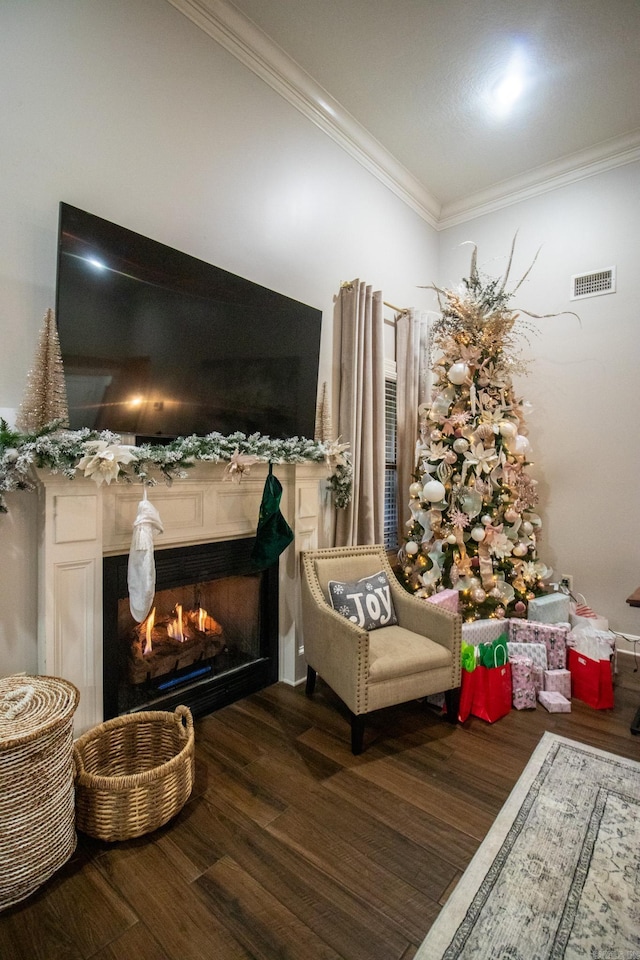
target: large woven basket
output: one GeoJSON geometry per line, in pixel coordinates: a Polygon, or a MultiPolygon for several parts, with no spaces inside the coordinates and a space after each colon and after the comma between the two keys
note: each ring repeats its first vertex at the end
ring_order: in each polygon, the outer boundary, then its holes
{"type": "Polygon", "coordinates": [[[95,727],[79,738],[74,745],[74,757],[76,772],[76,825],[79,830],[93,837],[108,841],[131,839],[153,831],[166,823],[181,810],[191,793],[194,780],[194,736],[193,719],[188,706],[178,706],[174,713],[158,711],[138,712],[114,718],[95,727]]]}
{"type": "Polygon", "coordinates": [[[80,695],[71,683],[52,676],[22,676],[0,678],[0,910],[24,900],[68,860],[76,846],[72,747],[73,739],[73,718],[80,695]]]}

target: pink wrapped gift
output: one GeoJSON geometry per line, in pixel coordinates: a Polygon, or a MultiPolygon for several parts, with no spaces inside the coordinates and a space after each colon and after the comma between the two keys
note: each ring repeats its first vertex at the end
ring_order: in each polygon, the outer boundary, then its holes
{"type": "Polygon", "coordinates": [[[457,590],[449,589],[440,591],[427,598],[428,601],[438,605],[451,612],[455,613],[459,613],[459,593],[457,590]]]}
{"type": "Polygon", "coordinates": [[[518,710],[525,709],[534,709],[536,705],[536,694],[533,675],[533,663],[531,658],[522,656],[510,656],[509,661],[511,665],[512,675],[513,707],[518,710]]]}
{"type": "Polygon", "coordinates": [[[534,663],[532,669],[532,671],[536,696],[537,697],[540,691],[544,689],[544,669],[534,663]]]}
{"type": "Polygon", "coordinates": [[[468,644],[476,646],[481,643],[489,644],[503,634],[507,634],[508,630],[508,622],[505,620],[490,618],[467,622],[462,622],[462,640],[468,644]]]}
{"type": "Polygon", "coordinates": [[[556,713],[567,713],[571,712],[571,704],[569,700],[560,693],[556,691],[546,691],[542,690],[538,696],[539,701],[549,712],[556,713]]]}
{"type": "Polygon", "coordinates": [[[548,670],[544,671],[544,690],[548,692],[558,692],[568,699],[571,699],[571,675],[569,670],[563,669],[556,669],[554,670],[548,670]]]}
{"type": "Polygon", "coordinates": [[[535,643],[544,643],[547,649],[547,669],[566,669],[566,653],[567,637],[570,629],[568,624],[562,625],[554,625],[519,619],[509,619],[509,640],[514,642],[535,643]]]}

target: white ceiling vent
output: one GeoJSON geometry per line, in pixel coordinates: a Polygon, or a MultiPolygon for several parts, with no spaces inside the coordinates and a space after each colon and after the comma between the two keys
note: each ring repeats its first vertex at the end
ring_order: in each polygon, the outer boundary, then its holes
{"type": "Polygon", "coordinates": [[[616,267],[612,267],[593,272],[580,274],[572,276],[571,281],[571,292],[570,299],[574,300],[606,294],[614,293],[616,289],[616,267]]]}

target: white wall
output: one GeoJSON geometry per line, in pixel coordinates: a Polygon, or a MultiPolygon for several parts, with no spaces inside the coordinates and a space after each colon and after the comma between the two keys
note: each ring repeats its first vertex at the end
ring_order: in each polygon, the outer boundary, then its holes
{"type": "MultiPolygon", "coordinates": [[[[58,202],[66,201],[324,310],[322,378],[329,380],[332,301],[341,281],[358,277],[383,290],[385,299],[401,306],[431,304],[430,294],[416,288],[434,279],[437,262],[437,236],[431,228],[312,124],[164,0],[31,0],[0,5],[0,127],[2,134],[0,265],[0,410],[19,407],[45,309],[54,304],[58,202]]],[[[0,673],[36,669],[36,543],[35,498],[25,493],[10,496],[11,515],[0,517],[0,673]]]]}
{"type": "Polygon", "coordinates": [[[544,528],[539,554],[559,574],[573,574],[574,588],[584,594],[589,604],[610,619],[611,628],[636,635],[640,633],[640,612],[624,602],[640,583],[640,445],[638,438],[640,335],[638,322],[640,245],[637,214],[640,209],[640,164],[625,166],[453,228],[440,234],[440,283],[454,286],[469,272],[470,248],[459,244],[470,239],[479,245],[479,265],[490,275],[502,274],[513,235],[519,229],[513,279],[520,279],[541,245],[538,261],[512,303],[540,315],[574,309],[581,319],[565,315],[533,322],[537,328],[524,352],[532,359],[528,376],[517,380],[518,391],[534,405],[529,425],[544,528]],[[571,275],[617,266],[617,293],[576,301],[569,301],[571,275]]]}

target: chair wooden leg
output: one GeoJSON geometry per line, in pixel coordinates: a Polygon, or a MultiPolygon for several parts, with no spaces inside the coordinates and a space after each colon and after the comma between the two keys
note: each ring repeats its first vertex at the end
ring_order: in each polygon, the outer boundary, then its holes
{"type": "Polygon", "coordinates": [[[452,724],[457,724],[458,722],[460,695],[460,687],[445,691],[446,717],[447,721],[452,724]]]}
{"type": "Polygon", "coordinates": [[[317,675],[315,670],[311,666],[307,666],[307,675],[305,691],[306,695],[310,697],[313,695],[315,689],[316,677],[317,675]]]}
{"type": "Polygon", "coordinates": [[[356,755],[362,753],[363,747],[364,730],[365,724],[365,715],[359,715],[351,714],[351,749],[353,754],[356,755]]]}

